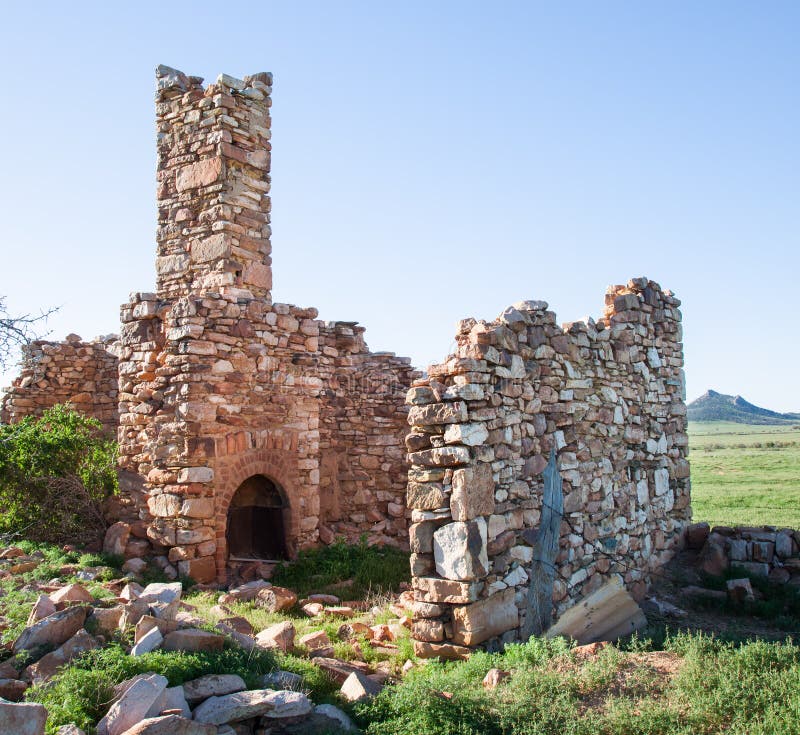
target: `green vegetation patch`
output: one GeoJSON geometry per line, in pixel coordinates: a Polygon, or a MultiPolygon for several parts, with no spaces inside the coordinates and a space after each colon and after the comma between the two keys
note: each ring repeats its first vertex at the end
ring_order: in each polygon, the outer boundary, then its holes
{"type": "Polygon", "coordinates": [[[663,651],[649,651],[645,645],[627,653],[610,646],[597,656],[581,660],[564,641],[532,640],[525,644],[510,646],[504,654],[475,654],[467,663],[424,665],[396,687],[386,690],[373,701],[355,706],[356,717],[367,735],[653,735],[695,735],[699,733],[745,732],[751,735],[780,735],[800,732],[800,648],[792,644],[753,642],[737,647],[699,634],[681,634],[668,638],[663,651]],[[510,680],[487,692],[480,683],[487,671],[495,667],[511,672],[510,680]]]}
{"type": "Polygon", "coordinates": [[[693,517],[696,522],[705,521],[713,525],[770,525],[800,528],[800,426],[751,426],[721,422],[689,423],[689,430],[693,517]]]}
{"type": "Polygon", "coordinates": [[[276,585],[288,587],[302,597],[315,592],[333,593],[347,600],[363,599],[370,594],[398,591],[402,582],[410,582],[409,553],[387,546],[369,546],[363,538],[359,545],[347,545],[341,539],[328,546],[300,552],[296,560],[283,564],[276,569],[271,580],[276,585]]]}
{"type": "Polygon", "coordinates": [[[102,510],[102,503],[118,490],[116,468],[117,444],[104,434],[101,423],[58,404],[45,412],[41,418],[27,417],[14,425],[0,425],[0,535],[7,534],[37,541],[86,545],[101,539],[105,526],[102,510]]]}

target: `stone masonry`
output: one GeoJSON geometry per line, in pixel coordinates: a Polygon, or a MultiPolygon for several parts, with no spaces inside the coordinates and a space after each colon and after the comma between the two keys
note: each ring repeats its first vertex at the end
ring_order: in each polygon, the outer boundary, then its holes
{"type": "Polygon", "coordinates": [[[491,647],[518,639],[530,628],[529,582],[542,514],[542,475],[553,449],[563,489],[563,510],[552,591],[554,617],[618,573],[635,596],[642,597],[651,574],[671,557],[691,516],[680,302],[653,282],[639,277],[608,291],[604,318],[559,326],[545,301],[523,301],[507,309],[493,323],[468,319],[459,323],[456,352],[442,364],[430,366],[427,378],[416,381],[408,394],[410,433],[406,440],[410,465],[407,501],[412,513],[410,540],[416,609],[413,631],[418,655],[462,656],[466,647],[481,644],[491,647]]]}
{"type": "Polygon", "coordinates": [[[106,430],[114,433],[118,424],[118,365],[116,335],[87,342],[73,333],[63,342],[36,340],[23,348],[22,370],[5,395],[0,408],[0,423],[13,423],[28,415],[39,416],[52,405],[68,403],[83,413],[98,419],[106,430]]]}
{"type": "Polygon", "coordinates": [[[159,67],[157,92],[158,176],[157,292],[135,295],[122,309],[120,344],[120,444],[124,502],[130,519],[144,526],[149,539],[177,571],[199,580],[224,579],[228,562],[227,538],[229,510],[238,488],[251,476],[267,477],[279,490],[287,552],[343,535],[351,541],[366,533],[371,540],[406,545],[407,531],[403,500],[406,468],[403,444],[406,411],[401,398],[416,375],[408,360],[389,353],[370,353],[356,323],[318,321],[316,309],[271,303],[270,118],[271,74],[257,74],[242,80],[223,75],[211,86],[167,67],[159,67]]]}

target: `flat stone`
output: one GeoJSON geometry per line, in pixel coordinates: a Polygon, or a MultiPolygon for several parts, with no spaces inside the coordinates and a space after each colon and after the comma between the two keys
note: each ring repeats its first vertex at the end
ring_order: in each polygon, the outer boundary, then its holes
{"type": "Polygon", "coordinates": [[[411,580],[416,594],[422,603],[447,603],[451,604],[468,603],[476,601],[481,587],[479,583],[470,583],[450,580],[433,577],[418,577],[411,580]]]}
{"type": "Polygon", "coordinates": [[[414,641],[413,645],[415,655],[419,658],[438,658],[444,660],[467,660],[473,652],[468,648],[461,646],[445,643],[435,643],[419,641],[414,641]]]}
{"type": "Polygon", "coordinates": [[[177,612],[179,607],[182,591],[182,586],[180,582],[173,582],[171,583],[152,583],[146,586],[141,592],[138,598],[139,601],[146,603],[155,617],[167,620],[172,620],[177,612]]]}
{"type": "Polygon", "coordinates": [[[448,426],[444,434],[444,441],[449,444],[463,444],[469,446],[477,446],[483,444],[488,437],[489,433],[484,423],[461,423],[448,426]]]}
{"type": "Polygon", "coordinates": [[[290,609],[297,603],[298,597],[292,590],[283,587],[275,586],[271,586],[267,588],[259,590],[255,598],[255,604],[271,613],[281,612],[290,609]]]}
{"type": "Polygon", "coordinates": [[[29,686],[27,682],[16,679],[0,678],[0,698],[13,702],[19,702],[23,697],[25,692],[29,686]]]}
{"type": "Polygon", "coordinates": [[[191,719],[191,710],[184,694],[183,686],[167,687],[162,694],[154,703],[146,715],[146,718],[161,716],[168,714],[179,714],[187,719],[191,719]]]}
{"type": "Polygon", "coordinates": [[[291,672],[279,670],[270,673],[263,676],[261,680],[262,687],[275,690],[300,690],[303,684],[303,677],[298,674],[291,672]]]}
{"type": "Polygon", "coordinates": [[[56,612],[56,607],[48,595],[39,595],[30,612],[26,625],[31,626],[38,621],[56,612]]]}
{"type": "Polygon", "coordinates": [[[193,712],[193,719],[198,722],[220,725],[249,719],[260,716],[276,718],[301,716],[312,712],[313,706],[304,693],[285,690],[276,691],[268,689],[239,692],[220,697],[211,697],[199,705],[193,712]]]}

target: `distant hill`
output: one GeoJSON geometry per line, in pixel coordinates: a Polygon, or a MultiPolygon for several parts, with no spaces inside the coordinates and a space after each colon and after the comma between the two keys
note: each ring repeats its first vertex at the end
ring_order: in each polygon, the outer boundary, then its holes
{"type": "Polygon", "coordinates": [[[706,393],[688,405],[688,420],[693,421],[726,421],[747,424],[787,424],[800,422],[800,414],[794,413],[779,413],[753,405],[740,396],[725,395],[709,389],[706,393]]]}

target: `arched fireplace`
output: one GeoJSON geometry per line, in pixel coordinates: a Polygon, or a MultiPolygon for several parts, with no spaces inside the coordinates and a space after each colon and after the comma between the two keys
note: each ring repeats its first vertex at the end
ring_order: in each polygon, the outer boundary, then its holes
{"type": "Polygon", "coordinates": [[[227,516],[226,538],[229,561],[278,560],[287,559],[287,543],[285,530],[288,525],[288,507],[283,490],[277,483],[264,475],[252,475],[238,487],[231,500],[227,516]]]}

